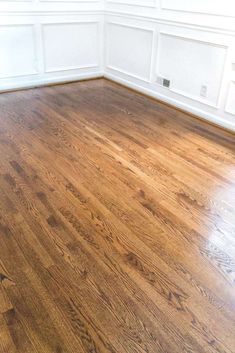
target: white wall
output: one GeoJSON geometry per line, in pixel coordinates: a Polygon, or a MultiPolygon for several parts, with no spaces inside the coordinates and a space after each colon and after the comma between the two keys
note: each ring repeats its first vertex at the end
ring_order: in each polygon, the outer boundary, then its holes
{"type": "Polygon", "coordinates": [[[6,1],[0,0],[0,90],[43,84],[53,82],[67,81],[82,78],[96,77],[103,75],[103,42],[104,4],[103,0],[26,0],[22,1],[16,0],[10,0],[6,1]]]}
{"type": "Polygon", "coordinates": [[[93,77],[105,76],[175,105],[235,131],[235,0],[76,0],[0,0],[0,90],[93,77]],[[166,88],[162,86],[162,78],[170,80],[170,87],[166,88]]]}
{"type": "Polygon", "coordinates": [[[235,0],[229,0],[130,0],[106,0],[105,31],[105,72],[106,76],[131,87],[196,114],[202,117],[235,131],[235,0]],[[162,86],[162,77],[170,81],[170,87],[166,88],[162,86]]]}

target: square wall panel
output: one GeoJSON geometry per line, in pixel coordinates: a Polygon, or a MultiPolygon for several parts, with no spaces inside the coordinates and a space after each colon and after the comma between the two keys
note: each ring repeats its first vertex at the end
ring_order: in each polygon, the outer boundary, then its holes
{"type": "Polygon", "coordinates": [[[44,46],[45,68],[45,72],[51,72],[71,70],[93,67],[99,66],[99,24],[95,22],[79,22],[77,23],[63,23],[43,24],[43,40],[44,46]]]}
{"type": "Polygon", "coordinates": [[[33,25],[8,25],[6,26],[0,26],[0,79],[21,76],[29,75],[37,73],[36,66],[36,61],[35,40],[34,29],[33,25]]]}
{"type": "Polygon", "coordinates": [[[107,65],[109,69],[112,69],[145,81],[149,81],[150,77],[152,53],[153,31],[148,29],[109,22],[107,30],[107,65]]]}

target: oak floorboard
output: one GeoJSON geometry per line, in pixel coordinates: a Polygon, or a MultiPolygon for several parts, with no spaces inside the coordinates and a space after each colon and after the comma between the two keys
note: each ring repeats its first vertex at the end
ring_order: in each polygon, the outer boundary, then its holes
{"type": "Polygon", "coordinates": [[[235,353],[235,136],[170,107],[103,79],[0,94],[0,353],[235,353]]]}

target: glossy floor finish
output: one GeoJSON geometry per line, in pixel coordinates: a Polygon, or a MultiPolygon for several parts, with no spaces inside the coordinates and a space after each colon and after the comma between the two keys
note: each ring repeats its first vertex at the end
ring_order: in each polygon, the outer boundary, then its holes
{"type": "Polygon", "coordinates": [[[97,80],[0,95],[0,353],[231,353],[235,353],[235,139],[233,135],[211,126],[174,109],[105,80],[97,80]]]}

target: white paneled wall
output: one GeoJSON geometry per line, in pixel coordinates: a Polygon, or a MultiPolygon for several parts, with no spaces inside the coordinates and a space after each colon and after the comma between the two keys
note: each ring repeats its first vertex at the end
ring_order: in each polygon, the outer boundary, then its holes
{"type": "Polygon", "coordinates": [[[143,80],[150,80],[152,54],[153,32],[151,29],[112,22],[107,24],[106,30],[107,32],[107,49],[108,47],[106,63],[107,67],[115,71],[124,73],[143,80]],[[145,60],[143,60],[143,53],[145,53],[145,60]]]}
{"type": "Polygon", "coordinates": [[[161,31],[159,35],[159,44],[158,48],[159,54],[157,62],[157,76],[163,77],[168,79],[172,82],[170,87],[171,91],[184,96],[211,106],[217,108],[220,93],[227,51],[227,46],[213,42],[209,42],[203,41],[203,38],[197,36],[193,37],[187,36],[183,34],[176,34],[175,31],[167,32],[161,31]],[[201,92],[202,86],[207,86],[207,95],[205,92],[206,97],[201,96],[201,92]]]}
{"type": "Polygon", "coordinates": [[[0,26],[0,75],[1,79],[21,76],[32,75],[37,74],[37,61],[35,37],[35,27],[31,24],[18,24],[13,25],[4,25],[0,26]]]}
{"type": "Polygon", "coordinates": [[[235,0],[229,0],[148,0],[106,0],[105,31],[105,75],[110,78],[126,85],[184,109],[215,123],[235,131],[235,0]],[[166,83],[169,87],[163,85],[164,78],[166,83]]]}
{"type": "Polygon", "coordinates": [[[94,77],[105,76],[191,112],[230,129],[235,130],[235,0],[229,0],[69,0],[0,0],[0,90],[94,77]]]}
{"type": "Polygon", "coordinates": [[[79,21],[81,22],[53,23],[43,24],[42,38],[44,46],[44,50],[45,72],[55,72],[72,70],[98,68],[100,63],[99,52],[99,21],[90,22],[92,21],[79,21]]]}
{"type": "Polygon", "coordinates": [[[16,0],[12,0],[4,1],[0,0],[0,90],[39,85],[42,84],[86,78],[103,76],[103,44],[104,4],[103,0],[26,0],[22,1],[16,0]]]}

